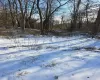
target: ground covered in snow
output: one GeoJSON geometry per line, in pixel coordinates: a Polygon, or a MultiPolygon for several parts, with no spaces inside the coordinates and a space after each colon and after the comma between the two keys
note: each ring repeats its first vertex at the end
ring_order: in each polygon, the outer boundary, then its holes
{"type": "Polygon", "coordinates": [[[80,36],[62,37],[58,37],[52,36],[48,37],[44,36],[27,36],[23,38],[8,38],[0,37],[0,80],[100,80],[100,40],[98,39],[92,39],[84,36],[80,36]]]}

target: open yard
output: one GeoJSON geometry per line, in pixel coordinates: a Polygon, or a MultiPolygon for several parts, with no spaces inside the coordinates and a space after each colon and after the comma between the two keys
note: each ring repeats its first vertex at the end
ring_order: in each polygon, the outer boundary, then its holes
{"type": "Polygon", "coordinates": [[[100,40],[96,39],[92,39],[84,36],[79,35],[79,36],[64,37],[60,37],[50,36],[51,37],[43,36],[28,36],[21,38],[9,38],[0,37],[0,80],[100,80],[100,40]]]}

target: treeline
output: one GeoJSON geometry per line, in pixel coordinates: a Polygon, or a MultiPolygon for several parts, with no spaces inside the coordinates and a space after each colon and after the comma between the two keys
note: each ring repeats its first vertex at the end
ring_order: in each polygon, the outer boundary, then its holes
{"type": "Polygon", "coordinates": [[[99,23],[100,25],[100,13],[99,2],[92,0],[0,0],[0,26],[2,27],[9,28],[13,28],[15,29],[20,28],[23,33],[25,30],[25,28],[33,29],[37,29],[40,30],[41,34],[48,34],[49,31],[54,30],[63,30],[67,32],[67,31],[71,32],[76,31],[88,32],[92,34],[92,35],[96,35],[100,30],[99,23]],[[60,13],[62,14],[59,14],[60,18],[59,20],[55,20],[55,18],[59,12],[60,13]],[[67,12],[68,10],[66,9],[71,9],[69,11],[70,11],[69,13],[67,12]],[[63,14],[63,10],[64,11],[66,10],[66,13],[63,14]],[[68,8],[69,7],[71,8],[68,8]]]}

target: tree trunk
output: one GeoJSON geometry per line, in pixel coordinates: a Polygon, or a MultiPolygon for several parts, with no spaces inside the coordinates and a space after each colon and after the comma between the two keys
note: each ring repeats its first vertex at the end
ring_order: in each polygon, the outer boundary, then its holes
{"type": "Polygon", "coordinates": [[[99,9],[96,20],[95,20],[92,32],[92,35],[95,36],[98,32],[98,31],[100,24],[100,7],[99,9]]]}
{"type": "Polygon", "coordinates": [[[48,34],[49,28],[49,19],[45,19],[43,22],[43,27],[45,35],[46,34],[48,34]]]}

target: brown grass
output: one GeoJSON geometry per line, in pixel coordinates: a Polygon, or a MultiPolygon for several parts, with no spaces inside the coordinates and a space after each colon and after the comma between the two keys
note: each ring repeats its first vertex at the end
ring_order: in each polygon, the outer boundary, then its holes
{"type": "MultiPolygon", "coordinates": [[[[0,28],[0,36],[12,36],[14,33],[15,32],[18,30],[16,29],[17,30],[10,29],[0,28]]],[[[27,29],[26,27],[25,32],[25,34],[38,35],[40,34],[40,31],[35,29],[27,29]]],[[[16,33],[18,34],[20,34],[20,32],[16,33]]]]}

